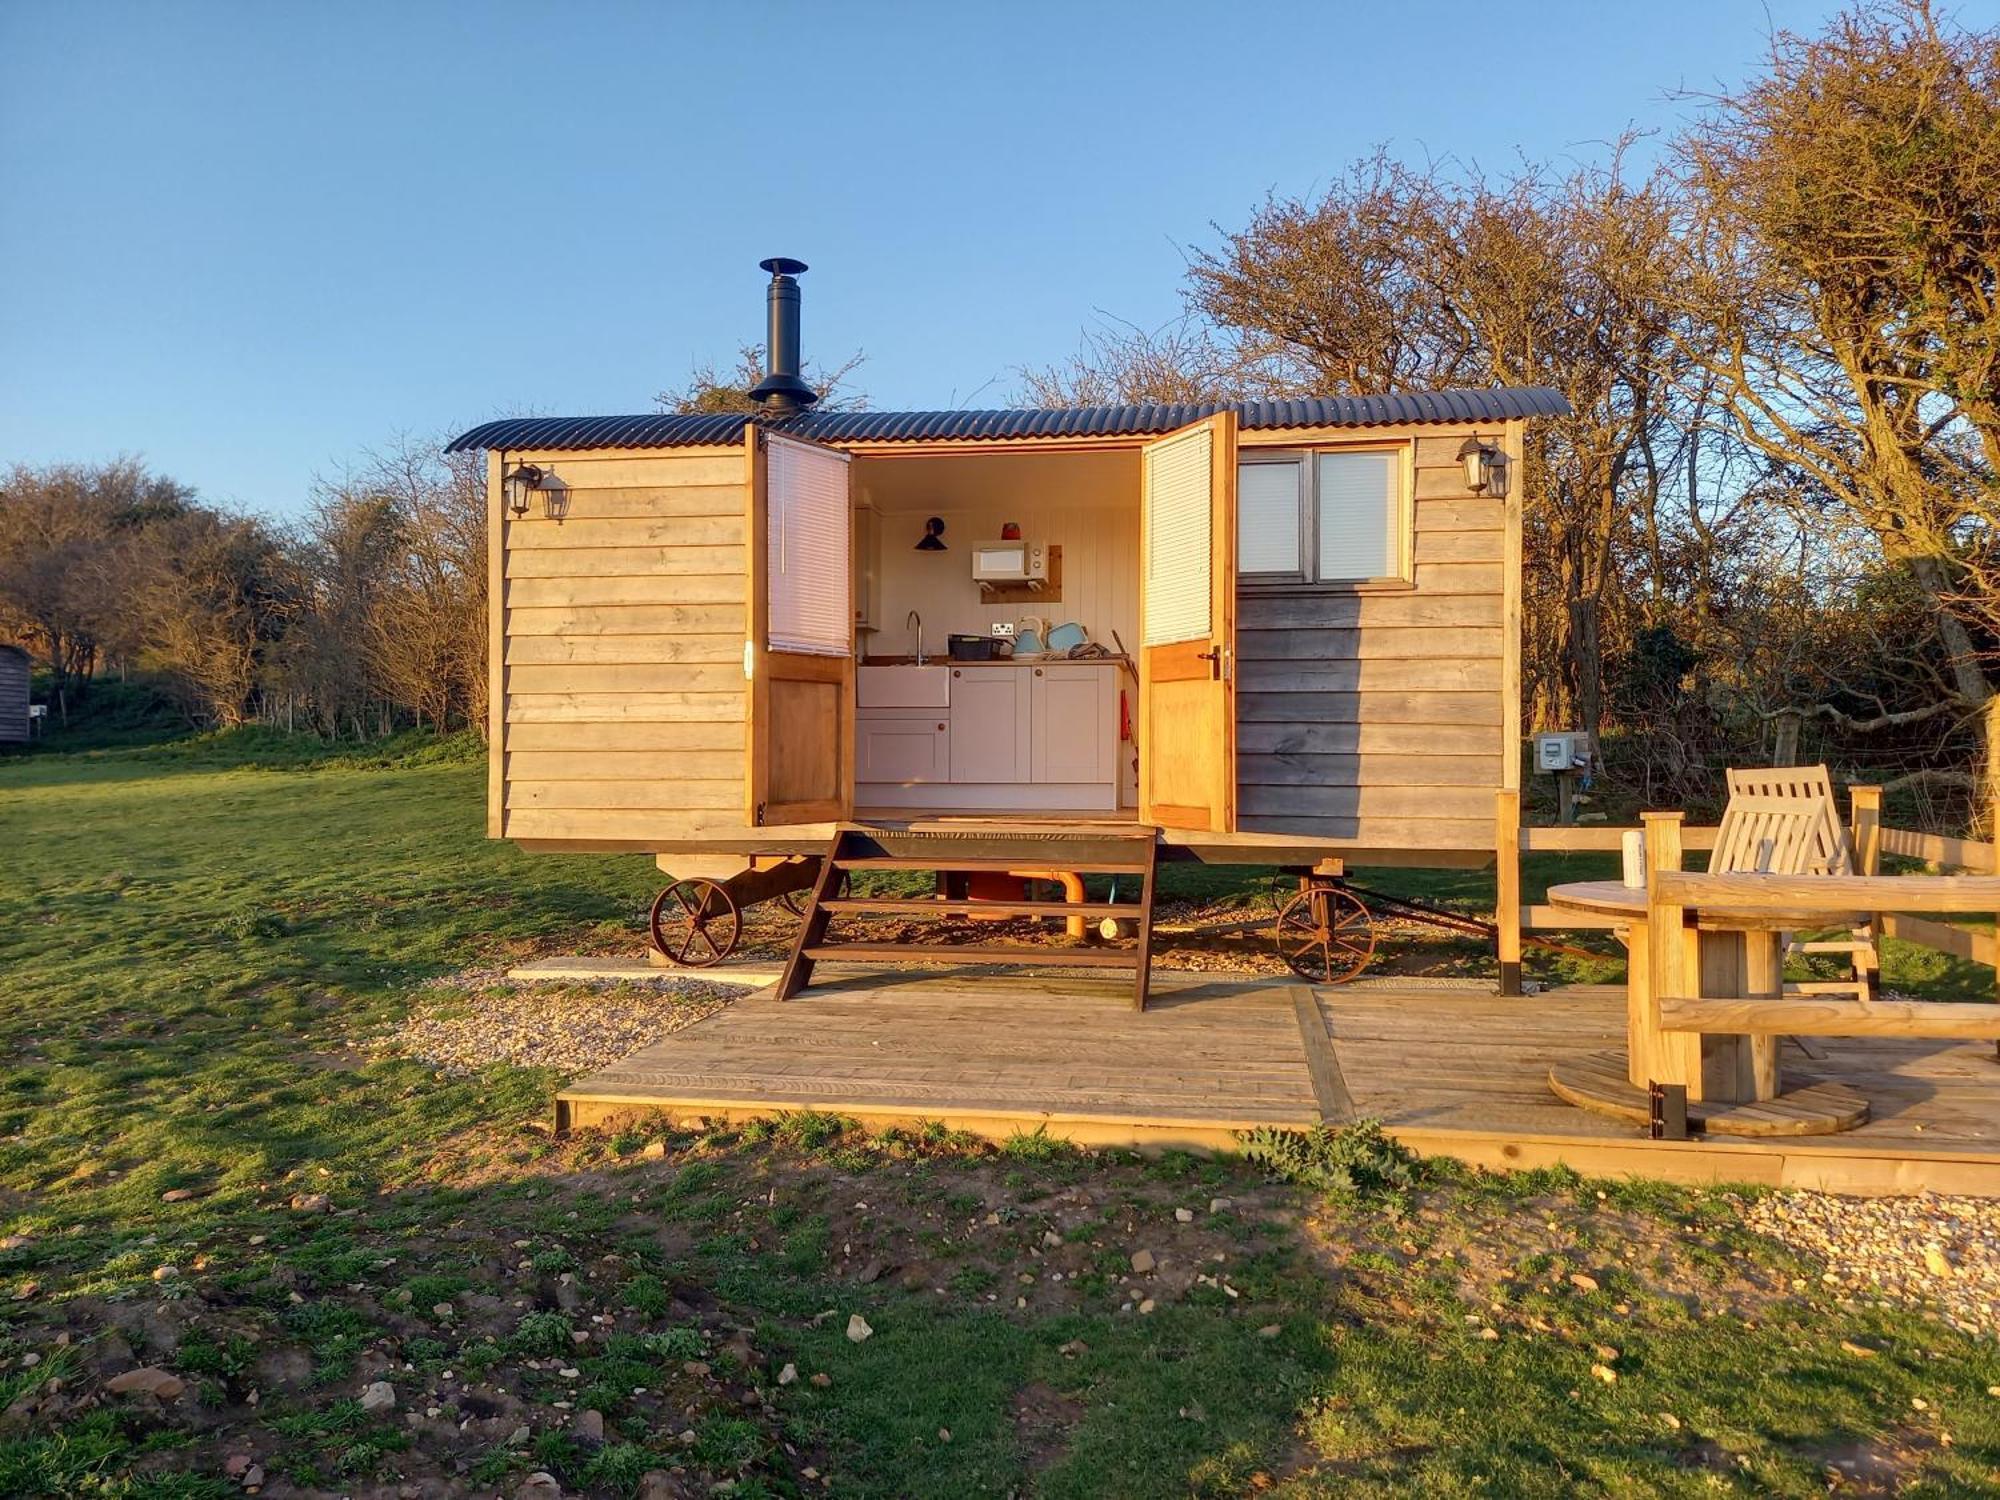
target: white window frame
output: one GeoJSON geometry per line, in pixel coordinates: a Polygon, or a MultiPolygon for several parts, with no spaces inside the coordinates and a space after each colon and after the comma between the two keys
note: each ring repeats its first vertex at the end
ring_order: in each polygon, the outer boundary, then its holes
{"type": "Polygon", "coordinates": [[[1345,444],[1321,444],[1300,448],[1241,448],[1238,457],[1239,468],[1250,463],[1291,463],[1299,472],[1299,510],[1298,569],[1284,572],[1239,572],[1240,583],[1261,589],[1303,589],[1318,592],[1355,592],[1406,590],[1414,587],[1414,442],[1404,441],[1345,444]],[[1397,459],[1391,470],[1396,488],[1396,570],[1384,575],[1354,578],[1320,578],[1319,573],[1319,524],[1318,457],[1323,454],[1392,453],[1397,459]]]}

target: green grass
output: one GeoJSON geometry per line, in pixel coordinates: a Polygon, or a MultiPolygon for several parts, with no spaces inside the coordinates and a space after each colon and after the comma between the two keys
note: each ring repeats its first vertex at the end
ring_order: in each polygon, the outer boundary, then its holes
{"type": "MultiPolygon", "coordinates": [[[[250,732],[0,762],[0,1232],[27,1238],[0,1256],[1,1495],[207,1496],[239,1492],[219,1476],[228,1452],[267,1452],[272,1476],[340,1494],[405,1479],[424,1492],[511,1492],[530,1469],[548,1466],[572,1493],[629,1497],[649,1469],[679,1470],[690,1493],[868,1495],[1820,1495],[1827,1462],[1860,1451],[1885,1463],[1906,1494],[2000,1491],[2000,1353],[1915,1313],[1837,1307],[1819,1299],[1816,1270],[1738,1227],[1735,1196],[1541,1173],[1496,1180],[1407,1161],[1364,1132],[1258,1147],[1282,1183],[1244,1159],[1087,1153],[1034,1133],[985,1149],[940,1127],[873,1137],[815,1111],[707,1137],[653,1126],[559,1145],[536,1133],[559,1079],[507,1066],[456,1078],[364,1045],[455,975],[546,946],[634,943],[656,874],[645,858],[530,857],[482,838],[484,770],[467,742],[414,739],[358,752],[250,732]],[[1143,1243],[1174,1257],[1194,1234],[1204,1275],[1142,1315],[1128,1258],[1143,1243]],[[140,1361],[171,1367],[191,1388],[180,1407],[95,1398],[104,1375],[140,1361]],[[369,1379],[390,1378],[400,1409],[376,1418],[357,1399],[369,1379]],[[602,1445],[571,1430],[580,1401],[604,1416],[602,1445]],[[1619,1349],[1615,1385],[1590,1376],[1598,1344],[1619,1349]],[[1585,1296],[1565,1278],[1587,1266],[1603,1289],[1585,1296]],[[327,1194],[330,1212],[293,1211],[301,1194],[327,1194]],[[858,1344],[845,1331],[858,1310],[875,1332],[858,1344]]],[[[1491,909],[1490,873],[1368,871],[1363,882],[1475,913],[1491,909]]],[[[1171,866],[1172,893],[1219,904],[1267,900],[1268,874],[1171,866]]],[[[1890,945],[1890,980],[1946,994],[1973,982],[1954,966],[1890,945]]],[[[1526,886],[1597,872],[1586,859],[1536,860],[1526,886]]],[[[1548,978],[1590,965],[1539,960],[1548,978]]]]}

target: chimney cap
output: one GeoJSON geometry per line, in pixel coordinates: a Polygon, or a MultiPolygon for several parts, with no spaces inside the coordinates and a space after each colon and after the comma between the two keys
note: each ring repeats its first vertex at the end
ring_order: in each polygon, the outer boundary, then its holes
{"type": "Polygon", "coordinates": [[[805,262],[785,257],[772,257],[759,262],[760,268],[775,275],[796,275],[810,269],[805,262]]]}

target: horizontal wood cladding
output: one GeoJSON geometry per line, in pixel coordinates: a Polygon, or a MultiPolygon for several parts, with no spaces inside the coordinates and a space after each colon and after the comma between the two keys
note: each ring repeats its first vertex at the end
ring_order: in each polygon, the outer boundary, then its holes
{"type": "Polygon", "coordinates": [[[746,766],[741,734],[730,735],[736,743],[729,747],[700,749],[598,750],[584,756],[567,749],[554,751],[511,750],[508,763],[511,782],[599,781],[648,782],[666,776],[696,780],[728,780],[741,785],[746,766]]]}
{"type": "Polygon", "coordinates": [[[1495,757],[1499,743],[1496,727],[1454,724],[1394,724],[1371,719],[1336,722],[1240,722],[1238,740],[1239,762],[1255,756],[1336,755],[1388,756],[1416,760],[1431,757],[1495,757]]]}
{"type": "Polygon", "coordinates": [[[707,634],[625,634],[594,636],[515,636],[506,643],[506,666],[561,663],[735,663],[740,670],[743,642],[740,633],[707,634]]]}
{"type": "Polygon", "coordinates": [[[1359,817],[1355,816],[1322,816],[1293,812],[1276,815],[1240,812],[1237,826],[1242,832],[1279,834],[1302,839],[1322,839],[1333,845],[1343,844],[1401,853],[1416,851],[1456,851],[1492,849],[1495,823],[1490,811],[1481,819],[1359,817]]]}
{"type": "Polygon", "coordinates": [[[743,453],[734,451],[615,458],[551,455],[540,460],[561,487],[561,520],[533,504],[527,516],[506,521],[500,577],[503,635],[499,648],[505,698],[502,799],[505,835],[518,839],[610,842],[742,827],[745,801],[747,688],[741,668],[747,599],[746,533],[747,469],[743,453]]]}
{"type": "Polygon", "coordinates": [[[533,462],[555,476],[556,480],[569,490],[641,490],[658,488],[735,487],[739,495],[748,478],[745,451],[740,445],[724,449],[692,449],[664,450],[648,455],[630,453],[582,453],[563,451],[508,453],[509,462],[533,462]]]}
{"type": "MultiPolygon", "coordinates": [[[[1418,486],[1416,525],[1419,530],[1435,532],[1479,531],[1505,532],[1505,502],[1466,496],[1460,490],[1453,490],[1450,498],[1425,498],[1422,492],[1426,479],[1432,477],[1421,470],[1417,476],[1418,486]]],[[[1462,476],[1452,475],[1452,483],[1462,485],[1462,476]]]]}
{"type": "Polygon", "coordinates": [[[645,545],[557,550],[547,549],[509,553],[506,576],[511,580],[609,576],[632,577],[659,575],[742,575],[746,555],[741,544],[696,544],[661,546],[645,545]]]}
{"type": "Polygon", "coordinates": [[[697,605],[508,607],[509,633],[513,638],[540,635],[574,638],[590,634],[709,634],[733,631],[740,642],[745,623],[745,606],[738,603],[697,605]]]}
{"type": "Polygon", "coordinates": [[[1378,660],[1422,660],[1457,655],[1498,660],[1502,654],[1502,631],[1497,624],[1490,627],[1423,627],[1381,626],[1370,629],[1297,629],[1240,631],[1237,656],[1241,662],[1290,662],[1302,664],[1335,661],[1378,660]]]}
{"type": "Polygon", "coordinates": [[[744,512],[744,487],[740,473],[735,482],[718,484],[575,489],[569,491],[565,523],[624,518],[637,518],[653,521],[679,517],[716,517],[741,519],[744,512]]]}
{"type": "Polygon", "coordinates": [[[661,764],[654,774],[630,781],[609,778],[527,781],[510,774],[507,790],[508,808],[533,807],[549,810],[641,810],[684,808],[708,810],[741,809],[744,802],[744,780],[739,776],[720,779],[700,779],[678,773],[662,778],[657,771],[675,769],[661,764]]]}
{"type": "Polygon", "coordinates": [[[1346,590],[1245,590],[1238,594],[1238,636],[1261,630],[1336,629],[1396,626],[1416,627],[1498,626],[1503,618],[1499,595],[1429,596],[1408,588],[1365,592],[1346,590]]]}
{"type": "Polygon", "coordinates": [[[567,755],[583,752],[610,752],[615,755],[637,752],[673,754],[719,750],[742,751],[745,735],[740,720],[687,721],[683,720],[626,720],[618,722],[558,720],[518,722],[509,728],[510,753],[552,752],[567,755]]]}
{"type": "Polygon", "coordinates": [[[1420,528],[1415,534],[1415,561],[1420,572],[1427,563],[1502,563],[1504,534],[1497,530],[1468,530],[1436,531],[1420,528]]]}
{"type": "Polygon", "coordinates": [[[519,579],[506,583],[506,602],[510,608],[583,607],[592,608],[634,605],[735,605],[740,612],[744,589],[740,575],[658,575],[519,579]]]}
{"type": "Polygon", "coordinates": [[[631,693],[623,692],[572,692],[508,696],[507,723],[602,723],[668,721],[742,724],[746,714],[744,692],[700,693],[674,692],[631,693]]]}
{"type": "Polygon", "coordinates": [[[1495,658],[1438,657],[1393,659],[1242,660],[1238,675],[1239,692],[1250,694],[1315,693],[1390,690],[1407,694],[1428,691],[1451,692],[1483,692],[1494,681],[1500,662],[1495,658]]]}
{"type": "Polygon", "coordinates": [[[549,550],[586,550],[650,547],[662,548],[710,545],[741,545],[746,537],[744,516],[685,516],[659,517],[633,516],[598,520],[580,519],[550,520],[531,513],[527,519],[508,522],[508,553],[549,550]]]}
{"type": "Polygon", "coordinates": [[[1438,818],[1458,820],[1485,819],[1491,840],[1495,798],[1493,786],[1471,787],[1405,786],[1330,786],[1266,785],[1253,783],[1239,788],[1239,807],[1245,814],[1282,816],[1294,813],[1314,817],[1352,817],[1362,822],[1371,817],[1419,820],[1438,818]]]}
{"type": "Polygon", "coordinates": [[[742,838],[746,831],[740,785],[734,807],[713,809],[687,808],[683,810],[655,809],[623,810],[589,809],[559,809],[536,806],[509,808],[506,821],[506,836],[513,839],[567,841],[572,848],[617,847],[632,849],[660,849],[684,840],[699,844],[709,838],[742,838]]]}
{"type": "Polygon", "coordinates": [[[586,665],[571,664],[510,666],[505,674],[508,694],[529,697],[546,694],[611,693],[675,693],[695,695],[741,695],[743,672],[740,661],[733,664],[695,664],[686,662],[586,665]]]}
{"type": "Polygon", "coordinates": [[[1458,451],[1469,430],[1416,438],[1412,535],[1414,569],[1412,586],[1340,590],[1244,588],[1239,592],[1237,634],[1239,828],[1247,832],[1284,833],[1387,849],[1476,850],[1494,847],[1494,791],[1503,784],[1506,754],[1503,746],[1507,503],[1467,491],[1458,451]]]}
{"type": "Polygon", "coordinates": [[[1494,784],[1494,757],[1490,752],[1492,736],[1487,735],[1483,746],[1464,754],[1328,754],[1305,752],[1275,752],[1246,758],[1239,766],[1239,785],[1305,787],[1440,786],[1485,788],[1489,798],[1494,784]]]}
{"type": "Polygon", "coordinates": [[[1238,693],[1238,723],[1304,727],[1348,723],[1393,724],[1409,726],[1489,726],[1496,731],[1496,767],[1498,762],[1497,733],[1502,718],[1498,695],[1490,692],[1374,692],[1238,693]]]}

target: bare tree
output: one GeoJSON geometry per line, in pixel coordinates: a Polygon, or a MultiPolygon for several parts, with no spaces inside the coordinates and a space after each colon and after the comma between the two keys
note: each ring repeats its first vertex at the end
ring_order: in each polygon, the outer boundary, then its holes
{"type": "MultiPolygon", "coordinates": [[[[739,349],[734,370],[722,371],[712,362],[695,366],[685,386],[657,393],[654,402],[666,411],[684,414],[717,413],[756,414],[764,409],[748,393],[762,381],[767,366],[763,346],[751,343],[739,349]]],[[[802,376],[820,395],[815,409],[832,411],[861,410],[868,404],[865,395],[848,387],[850,379],[866,358],[858,351],[831,369],[807,365],[802,376]]]]}
{"type": "Polygon", "coordinates": [[[1696,209],[1689,227],[1688,306],[1712,321],[1718,338],[1695,354],[1713,375],[1735,430],[1747,444],[1808,479],[1788,520],[1801,527],[1860,527],[1930,598],[1947,665],[1947,691],[1968,708],[1983,704],[1993,690],[1984,664],[2000,634],[2000,494],[1994,487],[2000,440],[2000,33],[1946,29],[1921,0],[1847,10],[1818,38],[1778,32],[1764,73],[1736,92],[1716,98],[1680,144],[1680,163],[1696,209]]]}
{"type": "Polygon", "coordinates": [[[184,515],[192,505],[192,492],[168,479],[150,474],[136,458],[122,458],[101,466],[57,465],[36,469],[17,466],[0,481],[0,623],[38,646],[50,670],[54,688],[66,701],[86,690],[103,651],[135,648],[128,570],[139,537],[146,527],[184,515]]]}
{"type": "Polygon", "coordinates": [[[1218,340],[1208,326],[1188,314],[1150,331],[1100,313],[1097,326],[1084,330],[1077,353],[1063,363],[1020,370],[1022,404],[1040,408],[1067,408],[1129,403],[1202,403],[1238,399],[1261,388],[1264,376],[1255,364],[1218,340]]]}
{"type": "Polygon", "coordinates": [[[1630,182],[1620,149],[1607,167],[1581,167],[1560,175],[1529,167],[1507,177],[1400,165],[1379,154],[1347,172],[1316,202],[1271,200],[1218,250],[1195,257],[1189,292],[1196,306],[1222,326],[1271,383],[1300,393],[1333,394],[1496,383],[1553,385],[1568,398],[1573,414],[1537,425],[1526,483],[1534,622],[1528,674],[1544,715],[1565,717],[1594,732],[1603,718],[1606,602],[1625,603],[1618,545],[1653,516],[1663,490],[1679,481],[1670,418],[1681,345],[1672,335],[1676,185],[1659,174],[1630,182]]]}

